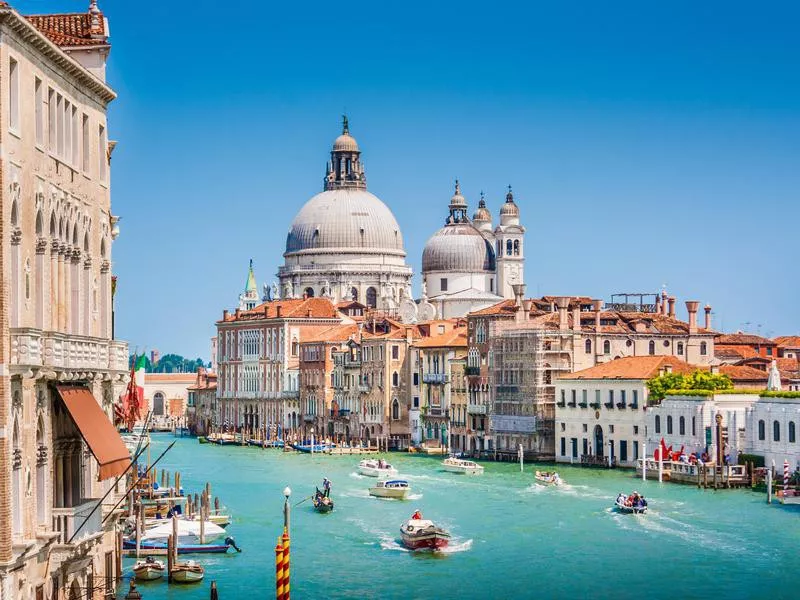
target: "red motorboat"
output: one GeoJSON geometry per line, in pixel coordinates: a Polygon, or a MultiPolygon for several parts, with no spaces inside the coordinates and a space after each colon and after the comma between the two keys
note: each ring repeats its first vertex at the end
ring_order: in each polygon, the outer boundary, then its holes
{"type": "Polygon", "coordinates": [[[450,536],[448,532],[437,526],[432,521],[425,519],[412,517],[402,525],[400,529],[402,542],[404,546],[412,550],[428,549],[432,550],[436,550],[444,548],[449,544],[450,536]]]}

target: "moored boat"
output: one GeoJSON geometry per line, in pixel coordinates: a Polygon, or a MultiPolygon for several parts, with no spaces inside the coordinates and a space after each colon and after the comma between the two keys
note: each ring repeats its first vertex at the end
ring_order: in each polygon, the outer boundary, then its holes
{"type": "Polygon", "coordinates": [[[318,444],[290,444],[290,447],[300,452],[305,453],[321,453],[326,451],[333,446],[329,444],[318,444]]]}
{"type": "Polygon", "coordinates": [[[402,543],[406,547],[412,550],[428,549],[432,550],[436,550],[444,548],[449,544],[450,534],[443,529],[437,526],[430,520],[419,518],[417,519],[412,518],[402,524],[400,530],[402,543]]]}
{"type": "Polygon", "coordinates": [[[317,512],[324,513],[328,513],[332,511],[334,507],[333,500],[318,489],[317,489],[312,499],[314,508],[317,512]]]}
{"type": "Polygon", "coordinates": [[[563,484],[563,480],[561,479],[557,472],[545,472],[535,471],[535,479],[539,482],[548,485],[552,485],[559,486],[563,484]]]}
{"type": "Polygon", "coordinates": [[[193,583],[201,581],[204,576],[204,569],[198,562],[191,560],[178,562],[174,565],[170,574],[171,579],[173,582],[184,583],[193,583]]]}
{"type": "Polygon", "coordinates": [[[399,499],[405,499],[410,491],[410,487],[407,480],[388,479],[376,482],[375,486],[369,488],[369,495],[377,497],[399,499]]]}
{"type": "MultiPolygon", "coordinates": [[[[189,554],[226,553],[230,547],[237,548],[226,539],[226,544],[188,544],[178,543],[177,550],[177,554],[189,554]]],[[[167,555],[167,544],[159,542],[153,542],[149,543],[141,543],[139,547],[140,551],[161,555],[167,555]]],[[[136,545],[135,539],[124,539],[123,544],[123,550],[136,550],[136,545]]]]}
{"type": "Polygon", "coordinates": [[[442,464],[445,470],[449,472],[465,474],[482,474],[484,471],[484,467],[474,462],[475,461],[466,460],[454,457],[450,457],[445,459],[442,464]]]}
{"type": "Polygon", "coordinates": [[[646,499],[640,494],[634,491],[631,495],[627,495],[620,493],[617,497],[614,504],[617,511],[626,514],[646,514],[648,506],[646,499]]]}
{"type": "Polygon", "coordinates": [[[359,472],[363,475],[373,477],[389,477],[396,476],[398,473],[397,469],[382,459],[365,459],[359,462],[359,472]]]}
{"type": "MultiPolygon", "coordinates": [[[[199,520],[195,520],[177,519],[178,543],[199,543],[201,535],[201,525],[199,520]]],[[[163,519],[161,523],[145,531],[141,539],[143,543],[161,542],[165,542],[167,538],[173,534],[173,524],[171,519],[163,519]]],[[[210,521],[203,522],[203,532],[204,542],[209,542],[224,536],[226,533],[224,529],[210,521]]]]}
{"type": "Polygon", "coordinates": [[[132,569],[136,580],[143,581],[150,581],[158,579],[162,577],[167,570],[163,561],[157,560],[151,556],[147,556],[145,559],[137,561],[132,569]]]}

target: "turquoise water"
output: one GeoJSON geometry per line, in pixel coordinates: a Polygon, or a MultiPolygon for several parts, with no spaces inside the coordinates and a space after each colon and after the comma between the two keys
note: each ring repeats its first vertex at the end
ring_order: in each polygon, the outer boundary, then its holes
{"type": "MultiPolygon", "coordinates": [[[[558,467],[568,486],[547,489],[532,482],[535,465],[526,465],[522,475],[517,464],[485,463],[485,475],[470,477],[440,471],[440,459],[393,453],[387,456],[412,486],[412,499],[404,502],[368,497],[367,488],[375,479],[357,476],[358,457],[311,456],[245,447],[201,445],[194,439],[181,439],[163,461],[163,468],[180,471],[185,490],[195,492],[207,481],[235,517],[228,529],[244,552],[197,557],[206,566],[206,581],[188,588],[161,582],[138,584],[145,600],[208,598],[211,579],[217,581],[221,600],[274,597],[274,548],[282,527],[283,487],[292,487],[292,505],[309,495],[325,475],[333,480],[334,513],[317,515],[308,501],[291,509],[293,598],[516,598],[539,597],[648,598],[796,598],[800,596],[800,507],[766,506],[764,495],[748,491],[701,491],[694,487],[636,480],[629,472],[558,467]],[[406,552],[399,544],[399,526],[416,508],[452,532],[451,550],[441,555],[406,552]],[[618,492],[636,489],[648,496],[650,511],[644,518],[617,514],[609,509],[618,492]]],[[[153,457],[172,440],[172,436],[154,436],[153,457]]],[[[128,572],[133,559],[124,560],[128,572]]]]}

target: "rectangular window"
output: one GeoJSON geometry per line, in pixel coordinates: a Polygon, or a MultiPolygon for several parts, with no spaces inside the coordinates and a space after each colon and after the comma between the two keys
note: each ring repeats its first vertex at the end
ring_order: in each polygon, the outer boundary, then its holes
{"type": "Polygon", "coordinates": [[[583,391],[582,389],[582,401],[583,403],[587,403],[588,401],[588,390],[584,389],[583,391]]]}
{"type": "Polygon", "coordinates": [[[633,445],[633,459],[638,461],[639,457],[639,442],[634,440],[633,445]]]}
{"type": "Polygon", "coordinates": [[[560,439],[560,455],[562,456],[566,456],[566,438],[562,437],[560,439]]]}
{"type": "Polygon", "coordinates": [[[79,117],[77,107],[73,105],[71,117],[71,133],[72,155],[71,163],[77,168],[80,164],[80,148],[79,117]]]}
{"type": "Polygon", "coordinates": [[[626,401],[626,390],[621,390],[620,395],[620,400],[621,404],[625,405],[626,401]]]}
{"type": "Polygon", "coordinates": [[[107,170],[107,149],[105,128],[100,124],[98,131],[98,177],[100,181],[105,182],[107,175],[106,168],[107,170]]]}
{"type": "Polygon", "coordinates": [[[64,108],[64,159],[68,164],[72,164],[72,150],[73,146],[72,141],[72,107],[70,102],[65,101],[64,108]]]}
{"type": "Polygon", "coordinates": [[[614,425],[609,425],[609,433],[614,433],[614,425]]]}
{"type": "Polygon", "coordinates": [[[589,454],[588,449],[588,439],[584,438],[583,437],[582,443],[583,441],[582,447],[583,451],[583,455],[587,455],[589,454]]]}
{"type": "Polygon", "coordinates": [[[55,117],[56,121],[56,153],[59,157],[63,156],[64,150],[64,111],[63,113],[64,100],[61,94],[56,94],[56,113],[55,117]]]}
{"type": "Polygon", "coordinates": [[[619,443],[619,453],[621,462],[625,462],[628,460],[627,449],[627,441],[621,440],[619,443]]]}
{"type": "Polygon", "coordinates": [[[419,406],[419,398],[420,397],[417,396],[413,397],[413,406],[414,408],[418,408],[419,406]]]}
{"type": "Polygon", "coordinates": [[[413,384],[414,386],[418,386],[419,384],[419,374],[418,372],[414,372],[413,375],[413,384]]]}
{"type": "Polygon", "coordinates": [[[440,290],[444,292],[448,290],[447,284],[448,284],[447,278],[441,278],[440,281],[440,290]]]}
{"type": "Polygon", "coordinates": [[[490,292],[494,292],[494,282],[493,278],[490,278],[489,282],[490,284],[490,292]]]}
{"type": "Polygon", "coordinates": [[[571,438],[572,453],[572,457],[576,459],[578,458],[578,442],[577,438],[571,438]]]}
{"type": "Polygon", "coordinates": [[[634,408],[638,407],[638,390],[633,390],[632,393],[632,402],[631,407],[634,408]]]}
{"type": "Polygon", "coordinates": [[[87,115],[83,113],[82,118],[82,168],[84,172],[88,174],[90,167],[90,149],[89,126],[89,119],[87,115]]]}
{"type": "Polygon", "coordinates": [[[41,146],[44,142],[44,117],[43,112],[44,108],[43,103],[43,97],[42,82],[39,78],[35,78],[34,93],[35,115],[35,140],[36,144],[41,146]]]}
{"type": "Polygon", "coordinates": [[[399,346],[397,345],[393,345],[392,348],[392,359],[395,360],[399,359],[399,346]]]}
{"type": "Polygon", "coordinates": [[[56,149],[56,125],[57,121],[56,116],[56,95],[54,90],[51,87],[48,91],[48,149],[54,153],[56,149]]]}
{"type": "Polygon", "coordinates": [[[633,427],[633,431],[634,435],[638,435],[639,431],[639,427],[638,425],[634,425],[633,427]]]}
{"type": "Polygon", "coordinates": [[[9,128],[19,133],[20,120],[19,99],[19,67],[17,61],[12,58],[9,63],[9,128]]]}
{"type": "Polygon", "coordinates": [[[601,401],[601,391],[599,390],[595,390],[595,401],[599,408],[599,405],[601,401]]]}

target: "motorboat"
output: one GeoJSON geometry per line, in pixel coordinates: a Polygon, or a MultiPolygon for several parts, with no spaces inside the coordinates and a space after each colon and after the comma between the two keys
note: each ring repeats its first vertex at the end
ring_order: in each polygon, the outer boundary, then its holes
{"type": "Polygon", "coordinates": [[[334,508],[334,503],[332,499],[321,491],[317,489],[312,499],[314,508],[318,512],[323,513],[327,513],[331,512],[334,508]]]}
{"type": "Polygon", "coordinates": [[[170,574],[171,580],[178,583],[195,583],[201,581],[204,576],[204,569],[200,564],[193,560],[184,561],[178,562],[174,565],[170,574]]]}
{"type": "Polygon", "coordinates": [[[359,462],[359,472],[363,475],[373,477],[389,477],[396,476],[398,473],[397,469],[382,459],[365,459],[359,462]]]}
{"type": "Polygon", "coordinates": [[[633,492],[632,494],[628,495],[621,493],[617,496],[614,504],[617,511],[626,514],[646,514],[648,506],[645,498],[637,492],[633,492]]]}
{"type": "MultiPolygon", "coordinates": [[[[233,537],[227,537],[222,544],[189,544],[179,543],[176,550],[178,554],[217,553],[227,553],[228,549],[233,548],[236,552],[241,552],[233,537]]],[[[166,542],[149,542],[147,543],[140,543],[139,550],[153,554],[166,555],[168,550],[166,542]]],[[[136,550],[136,543],[135,539],[128,538],[123,541],[123,550],[136,550]]]]}
{"type": "Polygon", "coordinates": [[[418,550],[425,549],[436,550],[444,548],[449,544],[450,536],[448,532],[434,524],[431,520],[425,519],[417,519],[411,518],[402,524],[400,530],[402,543],[406,547],[412,550],[418,550]]]}
{"type": "Polygon", "coordinates": [[[133,572],[136,580],[141,581],[151,581],[162,578],[166,571],[166,567],[163,561],[157,560],[151,556],[147,556],[145,559],[137,561],[133,567],[133,572]]]}
{"type": "Polygon", "coordinates": [[[449,472],[474,475],[472,474],[483,474],[485,468],[473,461],[453,457],[449,457],[444,460],[442,464],[445,470],[449,472]]]}
{"type": "Polygon", "coordinates": [[[399,499],[405,499],[411,489],[407,480],[391,479],[377,481],[375,486],[369,488],[369,495],[377,497],[399,499]]]}
{"type": "Polygon", "coordinates": [[[291,447],[296,450],[303,453],[322,453],[328,450],[333,447],[331,444],[319,443],[313,444],[290,444],[291,447]]]}
{"type": "Polygon", "coordinates": [[[535,471],[535,480],[546,485],[552,485],[559,486],[563,484],[563,481],[560,477],[557,472],[535,471]]]}
{"type": "MultiPolygon", "coordinates": [[[[200,520],[193,520],[177,519],[178,543],[199,543],[201,535],[201,524],[200,520]]],[[[165,542],[167,538],[173,534],[173,524],[171,519],[165,519],[161,523],[149,529],[146,529],[141,539],[142,543],[161,542],[165,542]]],[[[203,532],[204,542],[209,542],[225,536],[225,530],[221,527],[210,521],[203,522],[203,532]]]]}

